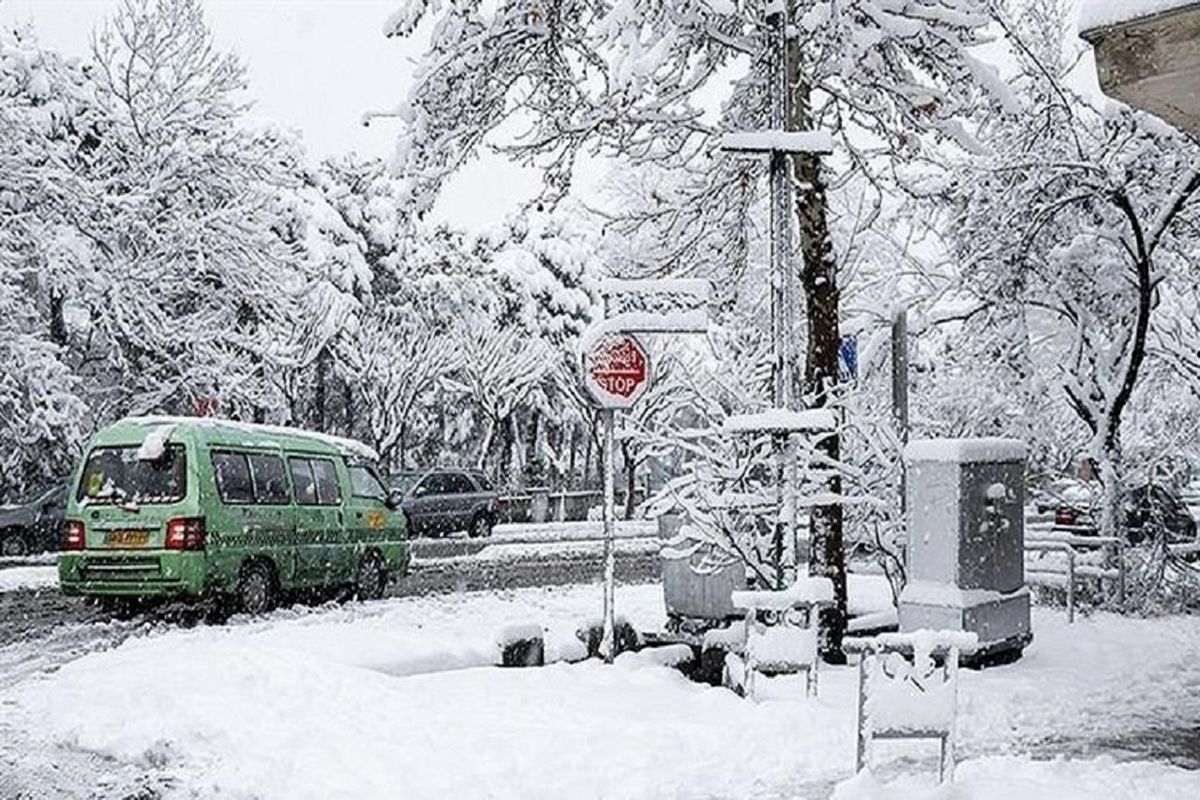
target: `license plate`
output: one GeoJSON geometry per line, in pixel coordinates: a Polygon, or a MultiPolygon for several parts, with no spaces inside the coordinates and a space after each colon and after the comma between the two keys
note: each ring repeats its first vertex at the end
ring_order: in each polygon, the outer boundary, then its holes
{"type": "Polygon", "coordinates": [[[143,530],[118,530],[105,532],[104,543],[109,546],[120,547],[144,547],[148,545],[149,539],[149,531],[143,530]]]}

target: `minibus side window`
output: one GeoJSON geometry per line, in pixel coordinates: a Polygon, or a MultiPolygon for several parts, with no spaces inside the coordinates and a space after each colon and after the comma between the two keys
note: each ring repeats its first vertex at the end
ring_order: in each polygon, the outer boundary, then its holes
{"type": "Polygon", "coordinates": [[[290,502],[290,498],[283,460],[279,456],[267,454],[252,454],[248,456],[252,476],[256,499],[259,504],[270,505],[282,505],[290,502]]]}
{"type": "Polygon", "coordinates": [[[297,503],[303,505],[317,505],[317,485],[309,461],[303,458],[289,457],[288,463],[297,503]]]}
{"type": "Polygon", "coordinates": [[[356,497],[367,498],[381,501],[385,501],[387,497],[387,492],[382,483],[372,468],[361,464],[347,464],[351,485],[352,495],[356,497]]]}
{"type": "Polygon", "coordinates": [[[213,452],[212,462],[220,499],[227,504],[254,504],[254,488],[246,454],[227,452],[213,452]]]}
{"type": "Polygon", "coordinates": [[[325,459],[312,459],[310,462],[316,482],[319,505],[341,505],[341,493],[337,473],[333,462],[325,459]]]}

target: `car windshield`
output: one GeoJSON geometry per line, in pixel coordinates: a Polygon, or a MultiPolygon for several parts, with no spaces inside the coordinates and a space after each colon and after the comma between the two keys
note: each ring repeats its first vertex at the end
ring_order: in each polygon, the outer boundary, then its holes
{"type": "Polygon", "coordinates": [[[415,485],[423,475],[416,473],[403,473],[391,476],[390,483],[393,488],[397,489],[402,493],[407,494],[415,485]]]}
{"type": "Polygon", "coordinates": [[[138,504],[165,504],[177,502],[185,497],[187,482],[186,453],[183,445],[169,445],[156,461],[138,459],[139,446],[95,448],[89,455],[78,486],[77,501],[93,503],[138,504]]]}

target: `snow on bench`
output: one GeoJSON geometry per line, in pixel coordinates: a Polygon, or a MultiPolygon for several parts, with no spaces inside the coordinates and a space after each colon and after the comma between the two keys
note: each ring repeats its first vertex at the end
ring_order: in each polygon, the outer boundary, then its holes
{"type": "Polygon", "coordinates": [[[832,603],[834,599],[834,588],[831,580],[827,578],[802,576],[786,589],[777,591],[771,590],[750,590],[733,592],[731,598],[734,606],[744,610],[785,610],[798,607],[832,603]]]}

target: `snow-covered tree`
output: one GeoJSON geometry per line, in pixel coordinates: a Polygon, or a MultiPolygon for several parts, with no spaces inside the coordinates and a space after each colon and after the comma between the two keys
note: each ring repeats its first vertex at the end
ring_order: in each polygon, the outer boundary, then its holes
{"type": "Polygon", "coordinates": [[[262,418],[277,404],[269,379],[275,331],[295,310],[289,273],[297,258],[273,228],[280,212],[280,191],[294,184],[302,155],[293,140],[277,131],[244,127],[245,69],[236,58],[217,50],[197,0],[128,0],[94,38],[95,102],[104,109],[93,151],[70,166],[80,191],[71,201],[71,225],[89,245],[86,256],[71,265],[81,287],[67,302],[87,310],[86,357],[103,366],[99,376],[120,386],[116,410],[191,409],[196,396],[217,396],[225,413],[262,418]]]}
{"type": "MultiPolygon", "coordinates": [[[[683,175],[672,195],[657,195],[640,219],[625,219],[627,229],[642,222],[672,233],[650,252],[669,258],[648,271],[686,273],[725,248],[710,241],[732,231],[733,253],[743,252],[740,217],[746,211],[755,167],[720,157],[716,138],[723,130],[766,128],[770,27],[768,12],[782,7],[776,2],[630,0],[612,4],[523,0],[492,8],[473,3],[444,5],[415,0],[405,3],[388,26],[392,35],[410,35],[425,18],[434,18],[430,47],[409,96],[395,112],[408,124],[397,153],[418,212],[430,207],[446,178],[485,145],[545,170],[547,199],[561,197],[570,187],[574,165],[581,153],[608,157],[647,171],[666,170],[683,175]],[[724,94],[726,101],[718,113],[710,106],[724,94]],[[680,251],[681,242],[702,245],[680,251]]],[[[968,51],[982,41],[989,21],[985,0],[853,0],[790,0],[785,4],[794,34],[786,58],[793,93],[790,129],[823,129],[838,134],[850,167],[875,171],[880,157],[919,156],[926,133],[973,145],[957,118],[968,111],[973,89],[982,83],[1005,95],[993,72],[968,51]]],[[[798,156],[792,166],[799,186],[796,209],[803,260],[799,272],[807,297],[806,403],[823,406],[837,380],[839,295],[828,205],[832,176],[813,156],[798,156]]],[[[832,620],[836,650],[846,606],[840,508],[835,504],[813,514],[818,569],[834,578],[839,612],[832,620]]],[[[841,457],[837,436],[824,442],[830,460],[841,457]]],[[[730,263],[718,259],[707,262],[725,274],[730,263]]]]}
{"type": "Polygon", "coordinates": [[[1200,189],[1199,150],[1185,137],[1142,114],[1098,108],[1069,90],[1066,78],[1076,59],[1067,39],[1065,5],[1029,7],[1023,24],[1014,24],[1014,37],[1033,37],[1040,45],[1020,50],[1021,75],[1014,85],[1029,100],[1033,113],[1006,116],[986,124],[982,137],[993,152],[970,162],[951,191],[962,211],[951,223],[961,251],[967,288],[977,297],[980,322],[1012,329],[999,338],[1017,348],[1016,372],[1029,379],[1032,342],[1054,357],[1046,360],[1065,401],[1088,432],[1087,450],[1100,466],[1105,492],[1100,526],[1108,535],[1118,532],[1122,466],[1122,430],[1144,370],[1163,284],[1195,281],[1190,254],[1197,248],[1195,199],[1200,189]]]}
{"type": "Polygon", "coordinates": [[[555,359],[543,341],[529,336],[517,328],[486,327],[459,329],[458,345],[462,358],[461,366],[454,379],[479,411],[486,428],[478,447],[477,464],[482,469],[490,463],[498,463],[500,475],[507,477],[504,473],[517,440],[513,415],[517,408],[550,374],[555,364],[555,359]],[[499,456],[498,462],[490,462],[495,451],[499,456]]]}
{"type": "Polygon", "coordinates": [[[461,364],[459,341],[451,335],[435,333],[420,317],[410,317],[399,309],[367,314],[353,335],[344,343],[345,351],[338,358],[346,364],[346,379],[354,391],[364,428],[386,468],[406,469],[414,415],[422,398],[435,388],[439,381],[459,369],[461,364]]]}

